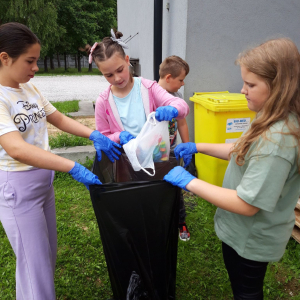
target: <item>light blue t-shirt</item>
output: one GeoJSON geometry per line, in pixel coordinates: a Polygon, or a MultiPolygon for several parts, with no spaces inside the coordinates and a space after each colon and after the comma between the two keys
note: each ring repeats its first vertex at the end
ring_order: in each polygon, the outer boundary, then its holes
{"type": "Polygon", "coordinates": [[[137,136],[140,132],[142,128],[146,121],[146,117],[143,103],[141,93],[141,78],[134,77],[134,84],[132,89],[128,95],[123,98],[120,98],[113,95],[113,98],[117,107],[120,118],[123,125],[124,129],[134,136],[137,136]]]}

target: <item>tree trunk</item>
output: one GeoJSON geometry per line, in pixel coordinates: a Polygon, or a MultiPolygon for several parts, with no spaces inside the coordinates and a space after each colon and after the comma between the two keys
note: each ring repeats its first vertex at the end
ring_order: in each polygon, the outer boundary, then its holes
{"type": "Polygon", "coordinates": [[[65,52],[64,53],[64,61],[65,71],[67,71],[67,56],[65,52]]]}
{"type": "Polygon", "coordinates": [[[75,68],[78,68],[77,59],[77,55],[76,54],[74,55],[75,61],[75,68]]]}
{"type": "Polygon", "coordinates": [[[60,60],[59,53],[57,53],[57,58],[58,68],[62,67],[61,66],[60,60]]]}
{"type": "Polygon", "coordinates": [[[92,72],[92,64],[93,63],[89,64],[89,67],[88,72],[92,72]]]}
{"type": "Polygon", "coordinates": [[[44,61],[44,72],[48,72],[47,60],[47,56],[45,56],[44,61]]]}
{"type": "Polygon", "coordinates": [[[83,71],[81,69],[81,63],[80,54],[79,52],[77,56],[78,58],[78,72],[79,72],[83,71]]]}
{"type": "Polygon", "coordinates": [[[54,63],[53,56],[50,56],[50,69],[53,70],[55,69],[54,63]]]}

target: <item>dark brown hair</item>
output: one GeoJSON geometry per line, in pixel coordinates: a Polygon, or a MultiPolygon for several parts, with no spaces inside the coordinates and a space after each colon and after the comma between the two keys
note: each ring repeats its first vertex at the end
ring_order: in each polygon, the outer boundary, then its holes
{"type": "MultiPolygon", "coordinates": [[[[37,43],[40,44],[40,41],[34,33],[26,26],[22,24],[15,22],[10,22],[0,26],[0,52],[6,52],[14,61],[18,59],[18,57],[24,53],[26,53],[29,47],[37,43]]],[[[1,67],[1,61],[0,64],[1,67]]]]}
{"type": "MultiPolygon", "coordinates": [[[[99,62],[105,61],[111,57],[116,53],[118,53],[124,59],[126,55],[123,49],[123,47],[116,42],[111,39],[111,37],[105,37],[101,42],[97,43],[97,45],[94,50],[92,54],[92,57],[96,64],[99,62]]],[[[90,54],[91,46],[87,44],[84,49],[87,53],[88,55],[90,54]]],[[[115,35],[117,39],[122,37],[124,35],[120,32],[116,30],[115,35]]]]}
{"type": "Polygon", "coordinates": [[[174,78],[178,77],[181,73],[183,69],[185,71],[185,75],[188,75],[189,71],[189,66],[187,62],[178,56],[173,55],[168,57],[160,64],[159,73],[161,79],[165,77],[166,75],[171,74],[171,77],[174,78]]]}

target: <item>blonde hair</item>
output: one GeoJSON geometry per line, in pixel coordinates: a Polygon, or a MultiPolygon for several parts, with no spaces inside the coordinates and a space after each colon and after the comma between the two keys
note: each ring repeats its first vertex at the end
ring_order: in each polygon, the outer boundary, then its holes
{"type": "Polygon", "coordinates": [[[165,77],[166,75],[171,74],[171,77],[174,78],[178,77],[181,73],[183,69],[185,71],[185,75],[188,75],[189,71],[189,66],[187,62],[178,56],[173,55],[168,57],[160,64],[159,73],[161,79],[165,77]]]}
{"type": "Polygon", "coordinates": [[[270,94],[268,98],[252,123],[250,128],[245,135],[238,140],[234,148],[230,154],[236,154],[235,160],[238,165],[244,165],[245,157],[252,143],[258,140],[260,136],[266,139],[266,132],[272,125],[279,121],[283,120],[290,130],[289,135],[293,135],[298,142],[298,148],[300,145],[300,129],[299,131],[300,117],[300,55],[296,45],[288,38],[271,39],[259,46],[239,54],[236,64],[244,67],[261,78],[266,83],[270,90],[270,94]],[[298,121],[297,126],[289,124],[288,120],[290,113],[294,114],[298,121]]]}

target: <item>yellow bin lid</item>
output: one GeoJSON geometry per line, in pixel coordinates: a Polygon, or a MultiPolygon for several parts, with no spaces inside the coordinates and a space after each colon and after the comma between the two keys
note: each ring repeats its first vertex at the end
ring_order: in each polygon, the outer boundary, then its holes
{"type": "Polygon", "coordinates": [[[194,93],[193,97],[190,97],[190,101],[192,101],[201,105],[207,109],[217,112],[234,111],[247,111],[249,110],[246,99],[244,94],[238,93],[230,93],[227,91],[221,91],[223,92],[194,93]]]}

